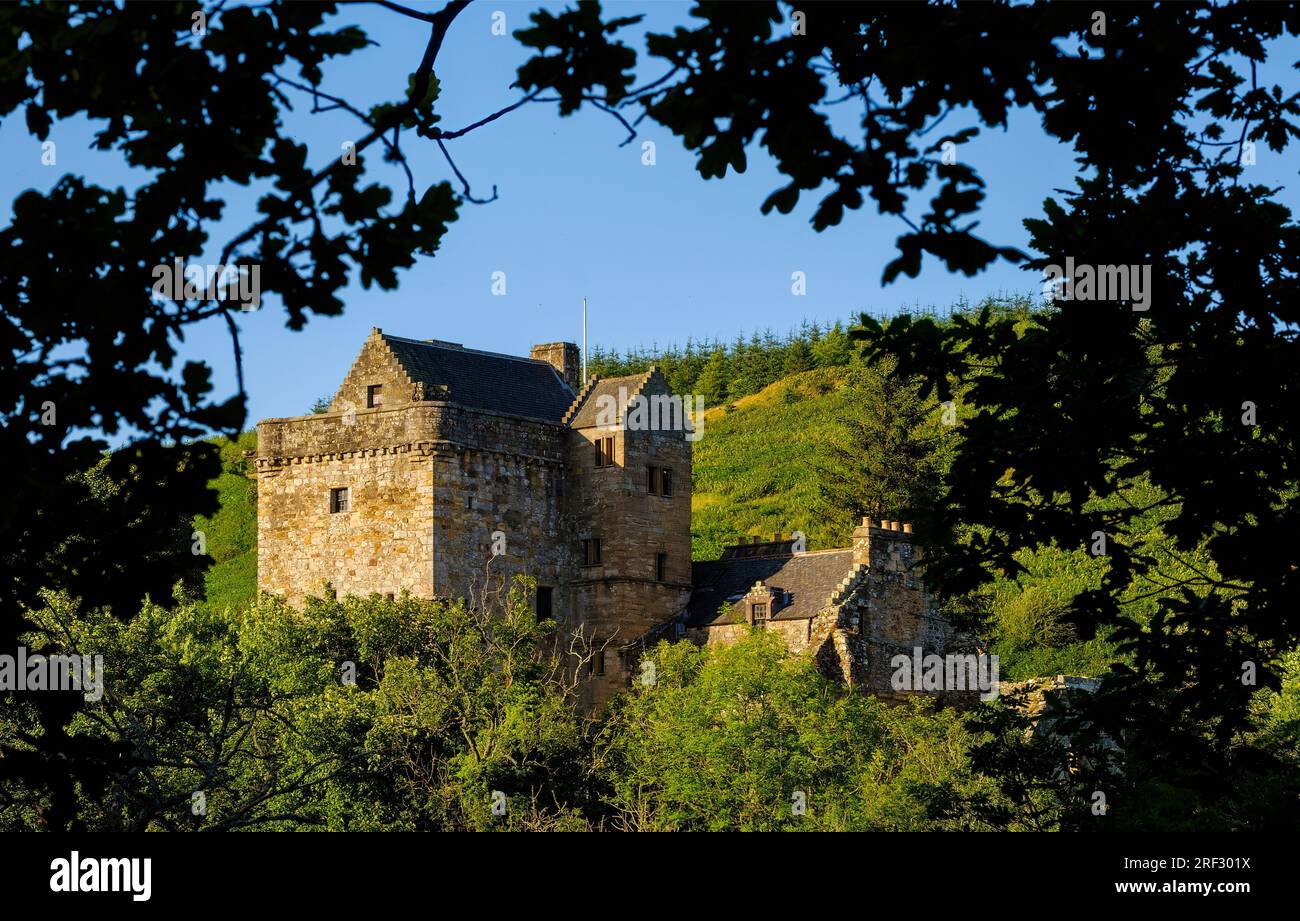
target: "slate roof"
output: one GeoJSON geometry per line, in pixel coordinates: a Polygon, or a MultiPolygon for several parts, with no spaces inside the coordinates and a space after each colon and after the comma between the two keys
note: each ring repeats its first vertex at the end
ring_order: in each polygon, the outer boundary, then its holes
{"type": "Polygon", "coordinates": [[[446,387],[449,401],[471,408],[488,410],[512,415],[560,422],[576,396],[553,367],[548,362],[464,348],[452,343],[416,340],[383,334],[383,339],[411,378],[425,384],[426,398],[434,398],[438,388],[446,387]]]}
{"type": "Polygon", "coordinates": [[[851,574],[853,567],[853,551],[848,548],[790,555],[778,553],[766,556],[725,558],[715,561],[693,563],[693,585],[686,621],[689,627],[741,622],[743,618],[737,609],[727,618],[720,617],[717,610],[725,602],[746,594],[755,582],[762,580],[780,598],[783,591],[788,594],[788,602],[778,601],[771,619],[784,620],[811,618],[823,608],[843,579],[851,574]]]}
{"type": "Polygon", "coordinates": [[[648,379],[652,371],[637,375],[599,379],[590,390],[576,414],[569,422],[571,429],[597,427],[600,407],[599,398],[607,396],[618,402],[620,386],[626,390],[625,396],[628,401],[636,394],[648,379]]]}

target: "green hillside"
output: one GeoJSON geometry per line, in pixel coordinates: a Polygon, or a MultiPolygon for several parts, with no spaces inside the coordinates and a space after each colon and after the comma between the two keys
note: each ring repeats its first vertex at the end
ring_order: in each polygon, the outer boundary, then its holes
{"type": "Polygon", "coordinates": [[[214,560],[205,577],[205,598],[213,607],[239,609],[256,596],[257,532],[256,484],[246,473],[245,451],[255,450],[257,433],[250,431],[233,440],[223,439],[217,442],[221,449],[222,473],[208,485],[217,490],[221,509],[210,519],[200,516],[194,520],[194,529],[204,534],[207,552],[214,560]]]}
{"type": "Polygon", "coordinates": [[[773,383],[755,395],[706,411],[703,436],[694,444],[692,518],[694,559],[717,559],[722,547],[742,536],[763,536],[800,531],[807,536],[809,549],[845,545],[854,523],[849,519],[828,521],[823,515],[817,471],[831,462],[828,447],[837,437],[840,419],[853,408],[854,390],[849,385],[850,369],[844,366],[802,372],[773,383]]]}

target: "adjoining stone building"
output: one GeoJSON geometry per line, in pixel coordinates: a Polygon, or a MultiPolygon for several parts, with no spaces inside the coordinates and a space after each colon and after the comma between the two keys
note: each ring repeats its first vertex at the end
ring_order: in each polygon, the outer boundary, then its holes
{"type": "Polygon", "coordinates": [[[812,655],[822,672],[886,699],[904,696],[893,688],[891,660],[898,654],[943,653],[954,644],[953,632],[919,577],[920,548],[913,545],[911,525],[888,520],[872,524],[866,517],[853,533],[850,548],[795,553],[793,538],[751,542],[727,548],[720,560],[694,563],[694,588],[684,620],[688,637],[700,643],[731,643],[754,627],[778,632],[791,650],[812,655]]]}
{"type": "Polygon", "coordinates": [[[797,554],[786,540],[729,548],[721,560],[691,564],[692,429],[682,404],[655,368],[641,375],[580,382],[580,355],[573,343],[537,344],[528,359],[470,349],[448,341],[399,338],[374,328],[325,413],[260,421],[254,466],[258,487],[258,587],[295,603],[329,585],[340,594],[473,598],[489,573],[495,581],[526,573],[537,580],[537,616],[554,618],[565,633],[581,628],[599,650],[589,665],[588,703],[599,706],[612,688],[628,685],[641,647],[659,637],[726,643],[753,626],[781,632],[793,650],[811,653],[826,672],[882,696],[895,696],[889,684],[889,658],[895,651],[942,650],[951,636],[919,579],[909,526],[888,522],[856,529],[851,548],[797,554]],[[637,414],[632,407],[652,401],[668,413],[637,414]]]}

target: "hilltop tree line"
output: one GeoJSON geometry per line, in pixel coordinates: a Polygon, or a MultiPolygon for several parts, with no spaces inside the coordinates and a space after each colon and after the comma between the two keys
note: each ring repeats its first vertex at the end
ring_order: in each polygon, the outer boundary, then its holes
{"type": "MultiPolygon", "coordinates": [[[[684,345],[646,346],[612,349],[596,344],[588,353],[588,373],[606,377],[641,374],[653,365],[660,370],[674,393],[701,395],[707,407],[723,406],[760,391],[783,378],[817,369],[845,368],[859,363],[859,350],[849,338],[850,323],[803,320],[799,327],[780,336],[770,329],[738,334],[733,341],[687,338],[684,345]]],[[[1031,298],[1023,297],[996,297],[985,301],[1002,315],[1022,316],[1035,308],[1031,298]]],[[[905,309],[907,315],[949,321],[954,315],[971,312],[975,307],[960,298],[954,305],[942,311],[933,307],[905,309]]]]}
{"type": "Polygon", "coordinates": [[[643,373],[652,365],[657,366],[674,393],[702,395],[708,407],[722,405],[758,392],[781,378],[817,368],[845,367],[853,361],[855,353],[844,325],[838,321],[825,326],[805,320],[798,330],[779,337],[770,329],[745,336],[742,332],[731,342],[687,339],[684,346],[634,347],[619,351],[597,346],[589,350],[588,372],[605,378],[643,373]]]}

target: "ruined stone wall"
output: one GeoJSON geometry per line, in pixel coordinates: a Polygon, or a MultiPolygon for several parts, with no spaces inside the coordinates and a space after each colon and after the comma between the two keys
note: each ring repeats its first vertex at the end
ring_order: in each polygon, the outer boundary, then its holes
{"type": "Polygon", "coordinates": [[[884,697],[897,696],[890,683],[894,671],[889,661],[897,654],[911,655],[915,647],[921,647],[923,654],[947,652],[953,637],[951,625],[939,615],[938,606],[926,589],[921,575],[922,551],[912,540],[911,526],[887,520],[875,527],[866,518],[853,534],[855,561],[867,564],[866,609],[861,620],[861,630],[854,649],[854,669],[857,680],[873,692],[884,697]]]}
{"type": "MultiPolygon", "coordinates": [[[[925,654],[950,652],[954,642],[953,631],[924,587],[920,570],[920,548],[913,545],[911,530],[891,521],[875,528],[866,522],[854,532],[853,564],[828,597],[824,606],[811,620],[769,621],[764,628],[779,633],[793,654],[810,654],[822,674],[888,700],[899,700],[911,693],[894,691],[892,658],[900,653],[910,656],[916,646],[925,654]]],[[[688,640],[704,644],[730,644],[745,636],[751,628],[745,623],[719,625],[688,631],[688,640]]]]}

